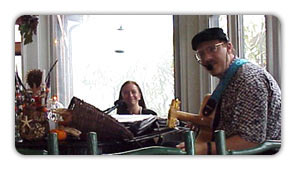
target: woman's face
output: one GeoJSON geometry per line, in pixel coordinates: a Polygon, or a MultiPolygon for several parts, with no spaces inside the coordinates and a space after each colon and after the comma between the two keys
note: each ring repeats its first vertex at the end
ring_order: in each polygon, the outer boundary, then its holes
{"type": "Polygon", "coordinates": [[[138,104],[138,103],[141,98],[141,93],[140,93],[138,88],[135,84],[131,83],[127,84],[123,87],[121,94],[124,102],[129,106],[135,105],[138,104]]]}

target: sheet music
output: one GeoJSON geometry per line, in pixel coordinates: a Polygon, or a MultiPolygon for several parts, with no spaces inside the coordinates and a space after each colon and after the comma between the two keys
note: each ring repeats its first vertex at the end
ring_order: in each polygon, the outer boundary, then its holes
{"type": "Polygon", "coordinates": [[[122,123],[123,122],[132,122],[139,121],[153,117],[156,117],[153,115],[134,115],[130,114],[126,115],[128,114],[125,115],[121,114],[123,115],[113,114],[115,115],[109,115],[111,116],[117,120],[117,121],[122,123]]]}

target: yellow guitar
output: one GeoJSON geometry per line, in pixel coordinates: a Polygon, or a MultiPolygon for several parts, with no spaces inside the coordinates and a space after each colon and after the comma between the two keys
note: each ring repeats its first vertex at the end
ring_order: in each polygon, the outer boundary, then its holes
{"type": "Polygon", "coordinates": [[[177,99],[173,99],[171,103],[168,115],[168,121],[167,123],[169,128],[174,128],[176,124],[176,120],[186,121],[191,122],[191,123],[200,127],[200,131],[198,133],[196,138],[196,142],[204,142],[211,141],[212,136],[213,123],[215,115],[215,111],[216,109],[208,116],[204,116],[203,114],[203,110],[207,102],[211,95],[206,95],[200,107],[199,114],[194,114],[186,112],[180,111],[180,101],[177,99]]]}

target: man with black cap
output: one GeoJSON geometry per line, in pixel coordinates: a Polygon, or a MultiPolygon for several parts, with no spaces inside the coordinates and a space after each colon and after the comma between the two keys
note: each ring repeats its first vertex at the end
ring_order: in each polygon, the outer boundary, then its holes
{"type": "MultiPolygon", "coordinates": [[[[226,135],[226,140],[227,148],[233,150],[240,150],[254,147],[267,140],[281,140],[281,91],[277,83],[271,75],[264,69],[244,59],[240,59],[235,55],[235,51],[232,44],[228,39],[226,35],[221,28],[209,28],[195,35],[192,40],[192,47],[196,52],[195,57],[198,63],[205,67],[212,76],[218,77],[220,81],[206,105],[203,112],[204,115],[210,115],[215,108],[214,130],[224,130],[226,135]]],[[[197,154],[216,154],[216,148],[214,140],[210,142],[203,142],[195,145],[197,154]]],[[[176,146],[184,149],[184,142],[176,146]]]]}

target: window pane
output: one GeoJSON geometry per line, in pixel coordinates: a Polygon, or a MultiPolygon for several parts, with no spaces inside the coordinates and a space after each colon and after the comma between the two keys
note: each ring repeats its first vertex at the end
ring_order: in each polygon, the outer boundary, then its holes
{"type": "Polygon", "coordinates": [[[120,87],[125,81],[130,80],[136,81],[140,86],[143,93],[147,108],[154,110],[162,117],[166,117],[169,107],[170,102],[174,97],[174,78],[173,35],[173,19],[171,15],[99,15],[95,16],[85,16],[81,25],[73,29],[71,33],[72,47],[73,73],[73,85],[74,95],[94,105],[100,109],[104,110],[112,106],[114,101],[118,99],[120,87]]]}
{"type": "Polygon", "coordinates": [[[263,67],[266,67],[266,44],[265,23],[265,19],[264,15],[244,15],[243,18],[243,23],[244,43],[244,54],[245,58],[263,67]]]}
{"type": "Polygon", "coordinates": [[[220,15],[219,18],[219,27],[223,29],[224,33],[226,33],[228,36],[227,27],[227,15],[220,15]]]}
{"type": "MultiPolygon", "coordinates": [[[[18,55],[15,55],[15,71],[18,71],[18,73],[21,79],[22,79],[22,59],[21,55],[18,54],[18,55]]],[[[16,42],[21,42],[21,35],[19,30],[18,29],[19,26],[17,25],[15,25],[15,47],[16,45],[17,47],[16,42]]],[[[16,46],[15,49],[16,51],[16,46]]],[[[16,52],[14,53],[16,54],[16,52]]]]}
{"type": "Polygon", "coordinates": [[[15,71],[17,71],[19,75],[19,76],[22,80],[23,77],[22,76],[22,57],[20,55],[16,55],[15,58],[15,71]]]}
{"type": "Polygon", "coordinates": [[[211,17],[210,15],[209,22],[209,26],[212,27],[219,27],[223,29],[224,33],[227,33],[227,15],[212,15],[211,17]]]}
{"type": "Polygon", "coordinates": [[[19,26],[17,25],[15,25],[15,42],[21,42],[21,35],[19,29],[18,30],[19,26]]]}

